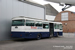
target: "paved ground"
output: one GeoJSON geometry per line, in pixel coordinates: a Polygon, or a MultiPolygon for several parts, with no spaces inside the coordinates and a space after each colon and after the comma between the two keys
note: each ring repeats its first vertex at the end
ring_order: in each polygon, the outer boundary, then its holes
{"type": "Polygon", "coordinates": [[[47,38],[39,40],[27,40],[21,39],[23,40],[10,41],[1,41],[0,44],[0,50],[75,50],[75,34],[73,33],[64,33],[62,37],[59,37],[47,38]]]}

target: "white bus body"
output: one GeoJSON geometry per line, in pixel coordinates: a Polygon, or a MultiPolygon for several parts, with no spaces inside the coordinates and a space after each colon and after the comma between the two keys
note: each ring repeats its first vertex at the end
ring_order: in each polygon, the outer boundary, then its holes
{"type": "Polygon", "coordinates": [[[34,38],[39,38],[37,39],[45,37],[50,37],[50,33],[49,28],[49,26],[50,28],[49,23],[53,23],[54,27],[54,31],[53,36],[59,36],[57,35],[62,36],[63,35],[62,24],[61,22],[54,22],[46,21],[38,19],[35,19],[23,17],[17,17],[12,19],[11,33],[11,37],[13,37],[17,38],[15,37],[20,38],[31,38],[29,39],[34,38]]]}

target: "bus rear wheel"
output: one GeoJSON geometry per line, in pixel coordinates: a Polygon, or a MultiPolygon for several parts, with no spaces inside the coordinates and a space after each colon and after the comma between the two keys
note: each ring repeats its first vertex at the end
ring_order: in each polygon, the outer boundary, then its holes
{"type": "Polygon", "coordinates": [[[37,36],[37,40],[40,40],[41,38],[41,34],[38,34],[37,36]]]}
{"type": "Polygon", "coordinates": [[[59,34],[58,32],[56,38],[57,36],[58,38],[59,34]]]}

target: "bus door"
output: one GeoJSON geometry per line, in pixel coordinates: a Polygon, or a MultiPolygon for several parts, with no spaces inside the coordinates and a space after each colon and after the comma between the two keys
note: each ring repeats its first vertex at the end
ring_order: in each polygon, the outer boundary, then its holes
{"type": "Polygon", "coordinates": [[[52,37],[54,33],[54,24],[53,23],[49,23],[49,27],[50,37],[52,37]]]}

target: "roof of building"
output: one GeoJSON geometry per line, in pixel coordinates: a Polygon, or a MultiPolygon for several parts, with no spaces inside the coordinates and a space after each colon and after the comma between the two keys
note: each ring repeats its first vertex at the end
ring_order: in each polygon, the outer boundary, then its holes
{"type": "Polygon", "coordinates": [[[51,15],[56,16],[58,13],[58,11],[53,7],[49,4],[45,4],[47,5],[44,5],[46,9],[46,15],[51,15]]]}
{"type": "Polygon", "coordinates": [[[40,7],[45,8],[44,6],[36,3],[24,0],[25,1],[21,0],[17,0],[20,1],[21,1],[21,2],[29,4],[40,7]]]}

